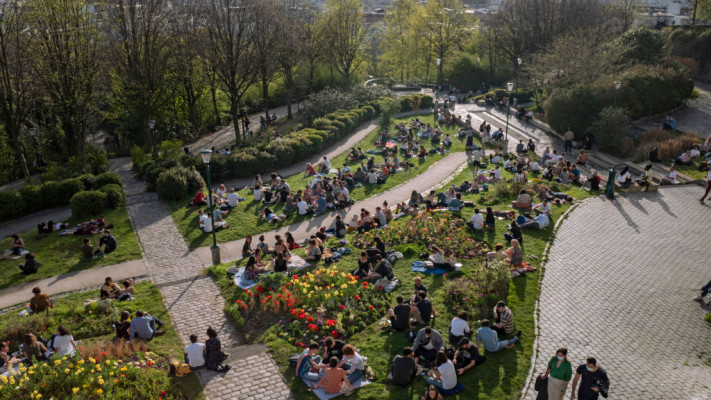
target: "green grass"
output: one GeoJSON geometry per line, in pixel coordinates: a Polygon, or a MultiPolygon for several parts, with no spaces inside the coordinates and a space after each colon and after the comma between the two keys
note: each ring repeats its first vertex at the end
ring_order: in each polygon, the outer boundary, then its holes
{"type": "MultiPolygon", "coordinates": [[[[706,171],[699,171],[698,168],[700,162],[705,159],[702,157],[698,157],[693,159],[691,165],[680,165],[678,164],[674,165],[675,170],[688,176],[694,179],[701,180],[706,180],[706,171]]],[[[665,161],[664,163],[668,168],[671,164],[671,161],[665,161]]]]}
{"type": "MultiPolygon", "coordinates": [[[[36,229],[17,233],[25,241],[25,248],[34,253],[41,264],[37,273],[25,276],[17,267],[24,262],[24,258],[13,260],[8,259],[0,260],[0,290],[22,283],[96,267],[115,264],[122,262],[141,258],[141,251],[127,212],[125,208],[105,209],[103,213],[107,224],[115,224],[111,231],[118,243],[117,249],[106,257],[86,261],[82,261],[80,251],[84,238],[89,237],[96,248],[101,234],[86,236],[82,235],[78,236],[70,235],[61,236],[57,233],[52,233],[42,238],[38,238],[36,229]]],[[[10,249],[11,237],[0,242],[0,249],[10,249]]],[[[65,222],[72,226],[87,220],[73,217],[65,222]]]]}
{"type": "MultiPolygon", "coordinates": [[[[232,225],[227,229],[217,232],[217,241],[222,242],[236,240],[251,235],[272,230],[282,226],[289,225],[311,217],[312,216],[300,216],[295,212],[287,215],[286,219],[280,223],[270,225],[259,216],[259,212],[263,207],[262,203],[253,201],[252,191],[242,190],[238,193],[248,201],[239,203],[224,219],[232,225]]],[[[172,215],[181,233],[191,249],[207,245],[211,242],[211,236],[202,232],[198,226],[198,207],[184,207],[190,199],[186,199],[169,203],[172,215]]],[[[366,184],[351,191],[350,196],[357,201],[365,199],[389,190],[425,172],[432,164],[446,156],[435,154],[427,157],[421,161],[415,158],[409,160],[416,166],[407,171],[394,174],[389,177],[385,184],[375,185],[366,184]]],[[[453,141],[450,152],[464,151],[465,141],[456,137],[458,127],[444,127],[444,132],[449,134],[453,141]]],[[[300,174],[285,177],[292,190],[296,191],[305,187],[308,181],[313,179],[300,174]]],[[[364,151],[375,148],[374,144],[380,131],[376,129],[360,141],[355,147],[361,147],[364,151]]],[[[342,166],[347,156],[347,152],[332,159],[332,167],[342,166]]],[[[434,123],[434,117],[429,113],[417,116],[424,123],[434,123]]],[[[284,202],[280,202],[271,209],[278,214],[283,213],[284,202]]],[[[394,120],[397,122],[403,121],[408,122],[416,116],[409,116],[394,120]]],[[[382,162],[383,157],[379,155],[374,155],[376,164],[382,162]]],[[[431,149],[429,142],[425,148],[431,149]]],[[[356,166],[360,163],[352,163],[351,166],[356,166]]]]}
{"type": "MultiPolygon", "coordinates": [[[[12,338],[15,333],[22,334],[29,332],[38,333],[43,339],[49,339],[59,325],[64,325],[72,331],[75,340],[81,340],[80,349],[95,342],[110,341],[114,336],[112,322],[117,320],[121,311],[128,310],[133,316],[137,310],[147,311],[165,323],[166,334],[158,337],[147,343],[147,350],[155,353],[164,358],[183,359],[183,345],[175,329],[172,325],[170,316],[166,309],[160,291],[152,282],[135,283],[136,297],[134,301],[119,302],[111,302],[113,312],[101,313],[91,308],[84,308],[83,303],[89,299],[98,299],[98,290],[75,293],[55,299],[54,306],[49,313],[19,317],[16,310],[0,315],[0,332],[3,332],[4,338],[12,338]]],[[[201,385],[194,373],[182,378],[174,378],[170,381],[180,392],[184,393],[186,399],[203,399],[201,385]]],[[[14,340],[10,350],[16,351],[14,340]]]]}
{"type": "MultiPolygon", "coordinates": [[[[512,279],[506,301],[514,314],[516,329],[522,330],[522,341],[512,349],[496,353],[486,353],[488,360],[485,364],[458,377],[466,389],[452,399],[518,399],[527,378],[533,349],[535,302],[539,295],[539,271],[512,279]]],[[[424,391],[426,385],[423,378],[417,378],[413,384],[404,388],[386,383],[386,378],[393,358],[406,346],[411,345],[402,333],[381,332],[376,322],[348,340],[366,357],[376,376],[375,382],[357,391],[356,398],[365,399],[417,399],[424,391]]],[[[267,343],[280,369],[298,400],[314,398],[305,389],[304,383],[294,377],[294,370],[288,366],[288,356],[300,350],[276,336],[274,324],[279,316],[243,315],[232,306],[237,299],[244,299],[243,291],[231,284],[225,273],[229,263],[208,269],[220,287],[227,304],[226,311],[247,333],[248,339],[267,343]]],[[[450,279],[459,279],[456,273],[443,276],[421,275],[410,271],[410,264],[416,258],[406,257],[393,264],[395,275],[404,283],[394,291],[391,297],[393,305],[398,294],[411,296],[414,276],[420,275],[428,289],[438,315],[432,325],[447,339],[448,326],[456,311],[443,308],[445,291],[443,285],[450,279]]],[[[555,223],[571,205],[553,206],[552,224],[542,230],[525,230],[523,247],[526,261],[540,269],[545,246],[552,237],[555,223]]],[[[485,241],[492,247],[497,243],[506,243],[503,236],[508,221],[498,220],[494,230],[476,233],[468,232],[471,237],[485,241]]],[[[339,272],[351,272],[356,268],[357,248],[337,264],[339,272]]],[[[570,186],[565,191],[580,199],[592,196],[589,192],[570,186]]],[[[469,276],[479,261],[463,260],[463,275],[469,276]]],[[[401,252],[410,247],[417,253],[425,250],[421,243],[395,246],[401,252]]],[[[492,317],[490,309],[481,314],[472,316],[472,328],[477,329],[475,320],[492,317]]],[[[453,183],[460,183],[471,178],[471,172],[466,170],[453,179],[453,183]]],[[[493,209],[507,210],[512,197],[501,200],[493,209]]],[[[473,213],[473,208],[464,208],[460,215],[467,220],[473,213]]],[[[464,200],[481,201],[481,195],[464,195],[464,200]]],[[[504,172],[504,177],[511,176],[504,172]]]]}

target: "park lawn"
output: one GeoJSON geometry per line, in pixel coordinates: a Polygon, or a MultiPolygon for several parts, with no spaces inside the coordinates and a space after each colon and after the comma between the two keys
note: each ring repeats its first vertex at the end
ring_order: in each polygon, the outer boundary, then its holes
{"type": "MultiPolygon", "coordinates": [[[[513,349],[495,353],[485,353],[488,358],[485,364],[459,377],[466,390],[451,398],[462,399],[518,399],[527,378],[532,354],[535,331],[534,319],[535,303],[539,295],[538,281],[540,270],[511,280],[506,301],[515,316],[516,329],[522,330],[522,340],[513,349]]],[[[395,399],[417,399],[424,391],[426,386],[424,378],[419,377],[408,388],[389,384],[386,379],[394,356],[401,353],[403,347],[411,345],[403,333],[382,332],[377,321],[346,341],[357,347],[375,372],[375,382],[358,390],[357,399],[379,399],[386,396],[395,399]]],[[[310,399],[314,397],[305,390],[304,383],[294,377],[294,369],[288,366],[288,356],[301,350],[276,335],[277,329],[272,324],[282,316],[259,315],[256,319],[240,312],[234,303],[239,299],[246,301],[243,291],[232,284],[226,276],[226,270],[231,264],[222,264],[208,270],[218,284],[227,301],[226,311],[247,333],[248,340],[264,342],[268,345],[280,369],[289,384],[296,399],[310,399]]],[[[411,264],[417,257],[406,257],[393,263],[394,273],[403,284],[392,293],[391,300],[394,306],[398,293],[407,298],[412,294],[413,277],[421,276],[438,314],[431,324],[440,332],[446,342],[449,323],[458,310],[444,309],[445,285],[448,280],[460,279],[457,273],[440,276],[424,275],[410,271],[411,264]]],[[[525,230],[523,247],[526,261],[539,269],[544,257],[543,253],[547,243],[553,238],[555,223],[572,205],[552,205],[553,216],[551,225],[542,230],[525,230]]],[[[508,221],[498,220],[493,230],[474,233],[470,230],[466,233],[469,237],[484,241],[493,248],[496,243],[506,243],[503,237],[508,221]]],[[[357,268],[358,248],[336,264],[339,271],[349,273],[357,268]]],[[[406,254],[416,254],[426,251],[422,243],[395,245],[395,249],[406,254]]],[[[479,262],[474,260],[457,260],[463,263],[463,275],[471,277],[479,262]]],[[[472,329],[477,329],[476,320],[493,317],[491,309],[478,314],[475,309],[470,318],[472,329]]],[[[591,196],[589,192],[568,186],[566,191],[576,198],[581,199],[591,196]]],[[[454,178],[453,183],[459,183],[471,178],[471,172],[467,169],[454,178]]],[[[492,208],[500,210],[509,210],[508,204],[514,197],[509,197],[492,208]]],[[[459,215],[467,221],[473,213],[473,208],[464,208],[459,215]]],[[[481,195],[464,195],[465,200],[478,201],[481,195]]],[[[331,238],[326,247],[335,246],[335,240],[331,238]]],[[[404,218],[396,221],[399,225],[408,219],[404,218]]],[[[348,240],[352,241],[354,234],[348,234],[348,240]]],[[[236,265],[244,265],[245,261],[241,260],[236,265]]]]}
{"type": "MultiPolygon", "coordinates": [[[[231,226],[216,233],[218,242],[223,242],[237,240],[247,236],[269,231],[279,227],[292,224],[312,217],[311,215],[300,216],[295,212],[287,214],[283,211],[284,203],[280,202],[270,207],[275,213],[288,215],[286,219],[279,223],[271,224],[262,219],[258,212],[265,206],[260,202],[255,202],[251,191],[243,189],[238,192],[240,196],[248,200],[239,204],[224,218],[231,226]]],[[[211,235],[206,234],[199,229],[198,222],[198,207],[185,207],[190,199],[186,198],[182,200],[168,203],[174,220],[180,231],[191,249],[211,244],[211,235]]],[[[422,174],[434,163],[447,156],[446,155],[429,155],[423,161],[416,158],[409,159],[415,166],[404,172],[396,173],[390,176],[384,184],[376,185],[365,184],[351,191],[350,196],[357,201],[371,197],[391,189],[422,174]]],[[[465,140],[457,138],[458,126],[444,127],[443,131],[450,134],[453,144],[450,148],[450,152],[464,151],[465,140]]],[[[292,190],[296,191],[306,186],[313,178],[307,177],[303,174],[297,174],[285,178],[292,190]]],[[[375,129],[360,141],[356,147],[360,147],[365,151],[376,148],[374,144],[380,131],[375,129]]],[[[416,117],[425,123],[434,123],[434,117],[429,113],[416,116],[411,116],[395,119],[393,123],[403,121],[408,122],[416,117]]],[[[344,164],[348,151],[331,160],[333,169],[344,164]]],[[[376,163],[382,162],[383,157],[379,155],[374,155],[376,163]]],[[[353,169],[360,163],[350,163],[353,169]]]]}
{"type": "MultiPolygon", "coordinates": [[[[25,276],[17,267],[24,262],[24,258],[12,260],[8,259],[0,260],[0,290],[19,284],[71,272],[124,262],[141,258],[142,254],[128,214],[126,208],[122,207],[117,209],[107,209],[103,211],[107,225],[113,223],[111,231],[118,243],[117,249],[106,257],[85,261],[81,260],[80,248],[83,244],[83,239],[89,237],[96,248],[102,234],[87,236],[82,235],[78,236],[70,235],[61,236],[57,233],[52,233],[42,238],[38,238],[36,229],[17,233],[25,241],[25,248],[36,255],[37,259],[41,264],[37,273],[25,276]]],[[[64,222],[72,226],[88,219],[72,217],[64,222]]],[[[11,238],[7,238],[0,242],[0,249],[10,249],[11,238]]]]}
{"type": "MultiPolygon", "coordinates": [[[[156,337],[146,345],[148,351],[154,352],[163,360],[174,359],[182,361],[184,346],[171,322],[170,316],[165,306],[161,293],[154,283],[146,281],[135,284],[136,298],[132,301],[118,302],[110,301],[106,307],[96,303],[83,307],[85,300],[98,299],[98,290],[73,293],[63,297],[54,297],[54,307],[46,314],[30,315],[26,317],[17,316],[17,309],[0,315],[0,329],[5,338],[11,341],[11,350],[16,351],[18,343],[16,338],[28,332],[39,334],[43,339],[49,339],[59,325],[64,325],[72,331],[75,340],[81,340],[80,351],[101,343],[111,341],[114,336],[112,325],[123,310],[128,310],[133,316],[137,310],[147,311],[164,323],[165,335],[156,337]]],[[[203,399],[202,388],[198,379],[193,373],[182,378],[171,378],[173,394],[181,394],[186,399],[203,399]]]]}
{"type": "MultiPolygon", "coordinates": [[[[701,157],[698,157],[692,160],[692,164],[688,165],[683,165],[675,164],[674,167],[676,171],[684,174],[694,179],[701,180],[706,180],[706,171],[700,171],[698,168],[701,162],[705,158],[701,157]]],[[[667,167],[671,166],[671,161],[665,161],[664,163],[667,167]]]]}

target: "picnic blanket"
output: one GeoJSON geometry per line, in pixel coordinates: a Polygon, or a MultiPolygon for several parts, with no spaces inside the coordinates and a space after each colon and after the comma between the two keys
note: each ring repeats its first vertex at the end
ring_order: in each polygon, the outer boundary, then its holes
{"type": "Polygon", "coordinates": [[[12,250],[8,249],[3,251],[2,256],[1,254],[0,259],[7,259],[14,260],[22,258],[25,255],[29,253],[30,252],[26,250],[22,250],[19,255],[14,255],[12,254],[12,250]]]}
{"type": "Polygon", "coordinates": [[[311,265],[305,261],[307,260],[305,260],[299,256],[292,253],[290,261],[286,264],[288,269],[300,270],[306,267],[310,266],[311,265]]]}
{"type": "MultiPolygon", "coordinates": [[[[333,394],[328,394],[323,388],[313,389],[313,393],[321,400],[328,400],[336,397],[342,394],[341,393],[333,394]]],[[[367,380],[364,378],[360,380],[355,382],[352,386],[356,389],[369,384],[373,382],[367,380]]],[[[309,387],[315,386],[317,382],[313,382],[302,378],[305,384],[309,387]]]]}
{"type": "MultiPolygon", "coordinates": [[[[244,276],[245,271],[245,267],[239,267],[235,272],[234,281],[235,285],[236,285],[242,289],[248,289],[257,285],[258,283],[258,279],[251,280],[247,280],[244,276]]],[[[297,271],[311,265],[304,260],[304,259],[297,255],[292,254],[291,261],[287,265],[287,269],[297,271]]]]}
{"type": "Polygon", "coordinates": [[[426,268],[423,261],[415,260],[412,264],[411,271],[421,273],[435,275],[443,275],[448,271],[443,268],[426,268]]]}
{"type": "Polygon", "coordinates": [[[390,141],[386,143],[385,147],[389,149],[392,148],[396,147],[397,145],[397,143],[392,141],[390,141]]]}

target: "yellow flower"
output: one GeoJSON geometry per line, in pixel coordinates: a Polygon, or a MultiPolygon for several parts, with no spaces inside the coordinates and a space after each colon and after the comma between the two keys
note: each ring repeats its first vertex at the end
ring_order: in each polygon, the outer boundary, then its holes
{"type": "Polygon", "coordinates": [[[82,359],[81,359],[76,363],[80,364],[84,364],[84,360],[82,359]]]}
{"type": "Polygon", "coordinates": [[[312,297],[311,293],[309,293],[307,297],[310,298],[312,297]]]}
{"type": "Polygon", "coordinates": [[[337,290],[335,291],[334,292],[335,297],[336,296],[340,295],[339,294],[337,290]]]}
{"type": "Polygon", "coordinates": [[[69,373],[70,371],[68,368],[64,370],[65,373],[69,373]]]}
{"type": "Polygon", "coordinates": [[[78,387],[74,387],[72,390],[72,391],[75,395],[80,389],[78,387]]]}
{"type": "Polygon", "coordinates": [[[97,382],[98,382],[99,385],[103,385],[104,384],[104,380],[100,378],[99,378],[97,382]]]}
{"type": "Polygon", "coordinates": [[[90,357],[89,360],[90,362],[95,363],[96,363],[96,360],[94,358],[90,357]]]}
{"type": "Polygon", "coordinates": [[[96,369],[99,371],[101,371],[101,368],[99,364],[97,364],[96,369]]]}
{"type": "Polygon", "coordinates": [[[106,365],[110,365],[111,361],[110,360],[106,360],[106,365]]]}
{"type": "Polygon", "coordinates": [[[41,394],[37,394],[35,398],[38,399],[39,399],[43,396],[41,394]]]}
{"type": "Polygon", "coordinates": [[[98,394],[102,394],[103,392],[103,390],[101,389],[97,389],[96,392],[98,394]]]}
{"type": "Polygon", "coordinates": [[[111,376],[113,376],[114,372],[113,371],[108,374],[111,376]]]}
{"type": "Polygon", "coordinates": [[[29,370],[31,371],[26,372],[31,375],[32,374],[34,374],[34,370],[29,370]]]}
{"type": "Polygon", "coordinates": [[[55,365],[59,365],[61,362],[61,360],[55,360],[54,363],[55,365]]]}
{"type": "Polygon", "coordinates": [[[87,384],[83,384],[82,387],[85,388],[89,386],[87,384]]]}

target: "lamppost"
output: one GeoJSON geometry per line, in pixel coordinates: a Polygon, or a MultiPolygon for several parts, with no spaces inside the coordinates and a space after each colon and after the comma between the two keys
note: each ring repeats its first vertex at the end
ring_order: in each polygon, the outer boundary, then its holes
{"type": "MultiPolygon", "coordinates": [[[[243,135],[246,136],[246,133],[244,117],[246,115],[242,109],[242,97],[244,93],[243,91],[238,91],[239,100],[238,105],[239,111],[238,115],[241,120],[243,135]]],[[[233,121],[233,124],[235,131],[236,138],[235,139],[238,144],[241,140],[239,131],[240,125],[239,121],[233,121]]]]}
{"type": "Polygon", "coordinates": [[[220,248],[217,243],[216,238],[215,226],[214,219],[214,205],[211,188],[210,169],[210,162],[212,154],[212,150],[202,150],[200,154],[203,161],[206,166],[206,172],[208,191],[208,205],[210,214],[210,218],[212,229],[213,245],[211,246],[212,260],[214,266],[220,264],[220,248]]]}
{"type": "Polygon", "coordinates": [[[517,65],[515,77],[515,85],[518,95],[518,78],[520,67],[522,63],[522,58],[518,57],[520,58],[517,58],[517,65]]]}
{"type": "Polygon", "coordinates": [[[509,93],[509,96],[506,103],[507,111],[506,125],[505,134],[505,141],[508,142],[508,130],[509,122],[510,110],[511,94],[514,87],[514,83],[508,81],[507,85],[507,89],[509,93]]]}
{"type": "Polygon", "coordinates": [[[616,103],[617,95],[617,94],[621,86],[621,82],[619,81],[615,81],[617,82],[614,82],[615,91],[614,102],[614,106],[616,109],[617,105],[616,103]]]}
{"type": "Polygon", "coordinates": [[[435,104],[437,104],[438,100],[439,92],[440,72],[441,59],[439,58],[436,59],[437,71],[437,76],[436,89],[436,93],[435,104]]]}
{"type": "Polygon", "coordinates": [[[157,151],[155,135],[154,131],[155,125],[155,120],[150,119],[152,120],[148,120],[148,123],[150,131],[152,143],[153,151],[153,156],[154,162],[157,168],[157,151]]]}

